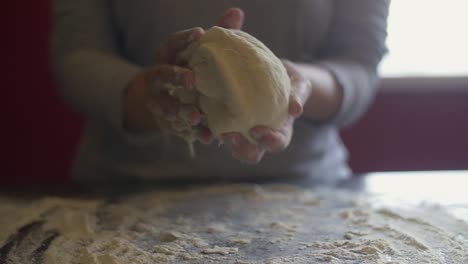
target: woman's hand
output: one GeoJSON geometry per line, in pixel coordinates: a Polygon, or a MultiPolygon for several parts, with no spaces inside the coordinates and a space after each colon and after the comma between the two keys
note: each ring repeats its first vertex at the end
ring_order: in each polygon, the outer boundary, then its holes
{"type": "Polygon", "coordinates": [[[195,76],[193,71],[185,67],[183,63],[178,60],[179,53],[184,50],[192,43],[198,40],[204,32],[200,27],[175,33],[168,38],[160,47],[156,52],[155,66],[146,70],[140,74],[129,84],[125,98],[124,104],[125,118],[125,128],[132,133],[146,133],[151,132],[157,129],[170,133],[184,137],[190,136],[193,130],[197,133],[196,137],[202,142],[207,143],[211,142],[212,136],[208,129],[200,124],[202,120],[202,115],[197,105],[198,103],[197,93],[194,91],[195,87],[195,76]],[[179,100],[172,94],[176,91],[186,95],[184,101],[179,100]]]}
{"type": "MultiPolygon", "coordinates": [[[[189,45],[198,40],[204,32],[202,28],[194,28],[189,30],[173,33],[160,47],[156,52],[155,66],[146,70],[134,78],[128,86],[124,101],[124,126],[131,133],[148,133],[157,129],[180,136],[185,136],[192,131],[197,131],[197,137],[203,143],[210,143],[213,139],[212,133],[203,124],[203,117],[198,106],[198,100],[195,90],[195,76],[193,71],[186,67],[185,62],[179,60],[179,53],[186,49],[189,45]],[[183,102],[172,94],[178,89],[177,93],[182,93],[184,98],[183,102]]],[[[244,16],[242,10],[235,8],[230,8],[219,18],[217,25],[226,28],[239,29],[243,26],[244,16]]]]}
{"type": "Polygon", "coordinates": [[[302,115],[303,107],[309,96],[311,89],[311,83],[303,75],[299,69],[295,64],[288,61],[282,61],[285,67],[291,80],[292,89],[293,89],[290,99],[288,113],[289,114],[282,127],[275,129],[260,125],[253,128],[249,131],[251,136],[257,142],[254,144],[250,143],[246,138],[239,133],[227,133],[223,135],[223,140],[231,152],[233,157],[245,163],[252,164],[258,163],[263,157],[265,153],[279,152],[287,148],[291,140],[293,132],[293,126],[295,119],[302,115]]]}

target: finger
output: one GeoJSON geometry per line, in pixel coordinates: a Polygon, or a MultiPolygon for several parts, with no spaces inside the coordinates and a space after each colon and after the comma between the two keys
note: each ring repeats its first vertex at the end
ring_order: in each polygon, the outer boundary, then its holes
{"type": "Polygon", "coordinates": [[[303,107],[301,103],[298,100],[297,96],[293,95],[291,95],[289,101],[288,113],[294,118],[298,118],[303,112],[303,107]]]}
{"type": "Polygon", "coordinates": [[[177,32],[173,34],[165,41],[162,44],[156,52],[155,59],[156,64],[164,64],[162,63],[172,64],[176,62],[178,53],[184,50],[192,43],[196,41],[203,35],[204,31],[201,27],[197,27],[188,30],[177,32]]]}
{"type": "Polygon", "coordinates": [[[251,135],[258,143],[258,145],[270,152],[278,152],[284,150],[288,145],[290,141],[290,133],[286,130],[290,128],[286,128],[279,130],[274,130],[268,127],[262,126],[258,126],[250,130],[251,135]]]}
{"type": "Polygon", "coordinates": [[[198,139],[201,143],[205,144],[209,144],[213,143],[214,139],[214,135],[212,133],[207,127],[203,126],[199,126],[197,127],[198,133],[198,139]]]}
{"type": "Polygon", "coordinates": [[[181,86],[187,89],[193,89],[195,85],[195,75],[193,71],[189,69],[171,65],[164,64],[157,66],[150,71],[149,76],[150,86],[156,86],[159,88],[164,87],[164,84],[168,83],[177,86],[181,86]]]}
{"type": "Polygon", "coordinates": [[[241,9],[237,8],[230,8],[225,11],[225,12],[219,19],[217,25],[224,28],[240,30],[242,27],[244,23],[244,19],[245,17],[244,13],[241,9]]]}
{"type": "Polygon", "coordinates": [[[227,133],[222,135],[223,139],[231,152],[232,156],[242,162],[249,164],[257,164],[262,158],[264,154],[265,150],[256,145],[249,143],[241,134],[237,133],[227,133]]]}
{"type": "Polygon", "coordinates": [[[178,115],[180,106],[179,102],[176,99],[165,92],[160,92],[154,95],[156,103],[156,105],[159,109],[161,117],[162,117],[168,121],[175,121],[178,119],[178,115]]]}
{"type": "Polygon", "coordinates": [[[202,116],[199,110],[193,105],[181,105],[179,109],[178,116],[182,121],[190,125],[191,126],[195,126],[199,124],[202,116]]]}
{"type": "Polygon", "coordinates": [[[239,133],[235,132],[228,132],[230,133],[225,133],[221,135],[221,138],[226,145],[232,150],[232,149],[236,148],[236,149],[240,147],[240,140],[242,137],[243,136],[239,133]]]}
{"type": "Polygon", "coordinates": [[[297,72],[295,70],[291,61],[284,59],[281,60],[281,61],[283,64],[286,70],[288,75],[291,76],[297,74],[297,72]]]}
{"type": "Polygon", "coordinates": [[[283,64],[285,67],[289,77],[290,77],[292,87],[294,87],[292,94],[290,95],[289,102],[288,112],[292,117],[297,118],[303,113],[303,108],[304,100],[299,100],[302,98],[307,98],[309,90],[307,88],[309,83],[304,83],[303,78],[299,78],[300,74],[297,69],[293,64],[293,63],[287,60],[282,60],[283,64]]]}

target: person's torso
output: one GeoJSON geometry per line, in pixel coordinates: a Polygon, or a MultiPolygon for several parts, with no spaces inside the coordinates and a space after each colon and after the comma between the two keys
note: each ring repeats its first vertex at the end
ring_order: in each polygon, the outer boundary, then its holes
{"type": "Polygon", "coordinates": [[[290,0],[286,1],[262,0],[199,0],[195,1],[183,0],[166,0],[162,1],[154,0],[113,0],[112,5],[113,19],[122,41],[122,50],[130,59],[139,64],[148,65],[152,63],[153,55],[155,50],[166,37],[175,32],[199,26],[208,29],[216,24],[218,19],[228,7],[239,7],[245,11],[245,22],[243,30],[249,33],[262,41],[279,57],[294,60],[309,60],[314,58],[328,31],[333,14],[334,0],[290,0]]]}
{"type": "MultiPolygon", "coordinates": [[[[280,154],[267,155],[259,165],[254,166],[244,165],[231,157],[229,153],[215,145],[207,146],[195,145],[196,156],[193,160],[184,141],[173,137],[169,140],[161,135],[142,145],[129,145],[124,138],[113,132],[112,128],[95,123],[89,124],[75,166],[75,174],[86,174],[88,178],[98,174],[133,176],[148,178],[187,177],[221,177],[278,176],[296,174],[302,175],[311,172],[315,174],[345,174],[347,169],[346,161],[347,155],[335,128],[327,127],[318,130],[305,120],[296,121],[293,139],[288,149],[280,154]]],[[[230,7],[241,7],[245,12],[245,23],[244,30],[261,40],[279,57],[291,60],[313,61],[331,24],[334,0],[297,0],[283,1],[261,0],[203,0],[199,1],[177,0],[164,1],[150,0],[113,0],[112,5],[112,18],[119,33],[123,55],[133,62],[144,66],[151,65],[155,50],[166,37],[175,32],[193,27],[200,26],[206,29],[214,25],[223,12],[230,7]]]]}

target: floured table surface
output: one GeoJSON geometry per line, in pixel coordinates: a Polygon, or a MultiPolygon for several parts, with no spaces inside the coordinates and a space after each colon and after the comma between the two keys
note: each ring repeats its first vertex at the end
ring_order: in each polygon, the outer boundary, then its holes
{"type": "Polygon", "coordinates": [[[402,208],[391,207],[380,204],[375,196],[326,187],[309,189],[283,184],[228,184],[199,186],[158,190],[142,190],[121,195],[80,197],[44,197],[33,199],[17,198],[11,195],[0,196],[0,264],[65,264],[99,264],[202,263],[427,263],[468,263],[468,224],[462,220],[454,218],[440,206],[428,204],[402,208]]]}

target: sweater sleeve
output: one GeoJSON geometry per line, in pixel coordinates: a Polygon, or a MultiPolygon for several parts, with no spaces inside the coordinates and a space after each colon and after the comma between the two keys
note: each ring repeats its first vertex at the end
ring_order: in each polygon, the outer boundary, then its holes
{"type": "Polygon", "coordinates": [[[54,24],[51,42],[52,65],[54,74],[59,87],[59,92],[66,102],[75,110],[82,114],[88,119],[105,122],[123,132],[123,96],[126,85],[141,70],[140,66],[133,64],[119,56],[115,30],[112,25],[107,0],[54,0],[54,24]]]}
{"type": "Polygon", "coordinates": [[[385,46],[388,11],[390,0],[336,0],[334,16],[330,32],[322,47],[319,63],[333,74],[343,92],[343,100],[339,111],[330,123],[339,126],[344,126],[358,119],[367,109],[373,100],[377,91],[378,76],[377,67],[387,50],[385,46]]]}

